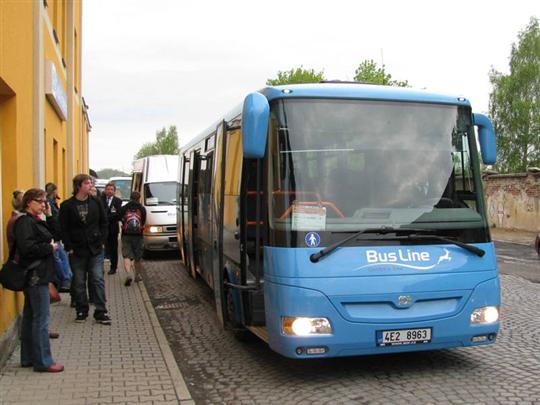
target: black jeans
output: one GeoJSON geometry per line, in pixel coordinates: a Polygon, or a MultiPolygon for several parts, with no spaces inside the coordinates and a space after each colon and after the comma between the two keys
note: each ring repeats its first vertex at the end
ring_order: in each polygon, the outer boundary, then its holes
{"type": "Polygon", "coordinates": [[[77,313],[82,313],[87,315],[89,310],[89,306],[87,294],[87,275],[91,274],[92,284],[89,288],[93,288],[95,309],[94,317],[107,313],[103,269],[103,264],[104,256],[102,252],[96,255],[80,256],[72,253],[69,257],[73,275],[72,284],[72,289],[76,304],[76,309],[77,313]]]}
{"type": "Polygon", "coordinates": [[[113,228],[109,228],[109,234],[105,245],[106,255],[109,257],[111,266],[110,267],[110,271],[117,271],[118,259],[118,228],[115,233],[113,228]]]}

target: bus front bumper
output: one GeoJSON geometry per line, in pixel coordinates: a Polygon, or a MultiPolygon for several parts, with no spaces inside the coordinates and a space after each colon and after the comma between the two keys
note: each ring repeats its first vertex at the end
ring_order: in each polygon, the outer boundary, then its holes
{"type": "MultiPolygon", "coordinates": [[[[490,324],[471,324],[471,314],[476,308],[488,306],[499,306],[500,302],[498,278],[494,278],[481,282],[463,294],[462,302],[452,310],[446,308],[451,314],[444,315],[444,299],[436,300],[434,310],[440,311],[442,315],[433,314],[422,316],[421,311],[413,306],[396,310],[397,317],[393,319],[382,310],[380,317],[374,313],[371,319],[356,319],[352,316],[369,317],[370,306],[363,312],[351,308],[349,313],[338,307],[346,300],[331,298],[316,290],[286,285],[265,281],[265,306],[269,345],[275,351],[289,358],[304,358],[350,356],[432,350],[459,347],[485,345],[494,343],[500,326],[500,320],[490,324]],[[283,317],[323,317],[328,319],[332,327],[331,333],[323,335],[298,336],[286,334],[283,329],[283,317]],[[412,330],[428,329],[432,332],[428,342],[402,343],[383,345],[380,339],[382,332],[412,330]]],[[[374,298],[372,307],[375,312],[381,308],[381,304],[374,298]]]]}

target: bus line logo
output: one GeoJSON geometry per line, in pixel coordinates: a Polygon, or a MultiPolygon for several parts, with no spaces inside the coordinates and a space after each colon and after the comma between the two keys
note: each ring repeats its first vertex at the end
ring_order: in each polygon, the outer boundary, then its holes
{"type": "Polygon", "coordinates": [[[421,251],[423,252],[414,251],[407,249],[399,249],[395,252],[382,252],[374,250],[365,250],[367,264],[358,269],[375,266],[383,264],[399,267],[423,270],[429,270],[446,261],[450,262],[452,260],[449,249],[444,248],[442,254],[435,260],[429,252],[421,251]]]}

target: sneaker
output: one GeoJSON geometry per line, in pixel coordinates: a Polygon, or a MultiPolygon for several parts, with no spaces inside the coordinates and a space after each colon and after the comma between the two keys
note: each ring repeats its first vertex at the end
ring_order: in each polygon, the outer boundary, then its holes
{"type": "Polygon", "coordinates": [[[113,275],[117,273],[115,272],[117,272],[115,268],[114,270],[112,269],[108,271],[109,276],[110,275],[113,275]]]}
{"type": "Polygon", "coordinates": [[[88,316],[87,314],[80,312],[78,312],[76,317],[75,322],[81,322],[79,323],[85,322],[88,316]]]}
{"type": "Polygon", "coordinates": [[[111,320],[108,315],[104,314],[100,314],[100,315],[95,316],[95,321],[98,323],[105,325],[110,325],[112,321],[111,320]]]}
{"type": "Polygon", "coordinates": [[[138,275],[135,277],[135,282],[138,283],[142,281],[142,279],[143,281],[142,276],[138,275]]]}
{"type": "Polygon", "coordinates": [[[126,279],[124,283],[125,286],[128,287],[130,286],[133,280],[131,277],[130,277],[126,278],[126,279]]]}

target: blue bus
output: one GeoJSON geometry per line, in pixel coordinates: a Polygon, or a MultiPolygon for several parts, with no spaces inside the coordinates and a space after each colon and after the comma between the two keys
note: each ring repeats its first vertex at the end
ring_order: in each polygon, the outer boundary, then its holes
{"type": "Polygon", "coordinates": [[[499,328],[500,287],[493,242],[490,238],[479,163],[494,164],[496,156],[495,134],[489,118],[472,112],[468,99],[402,88],[351,83],[329,82],[325,83],[268,87],[248,95],[243,103],[180,150],[180,175],[178,229],[183,260],[187,271],[195,278],[201,278],[213,289],[219,322],[240,337],[251,332],[267,342],[270,348],[284,356],[297,359],[391,353],[494,344],[499,328]]]}

